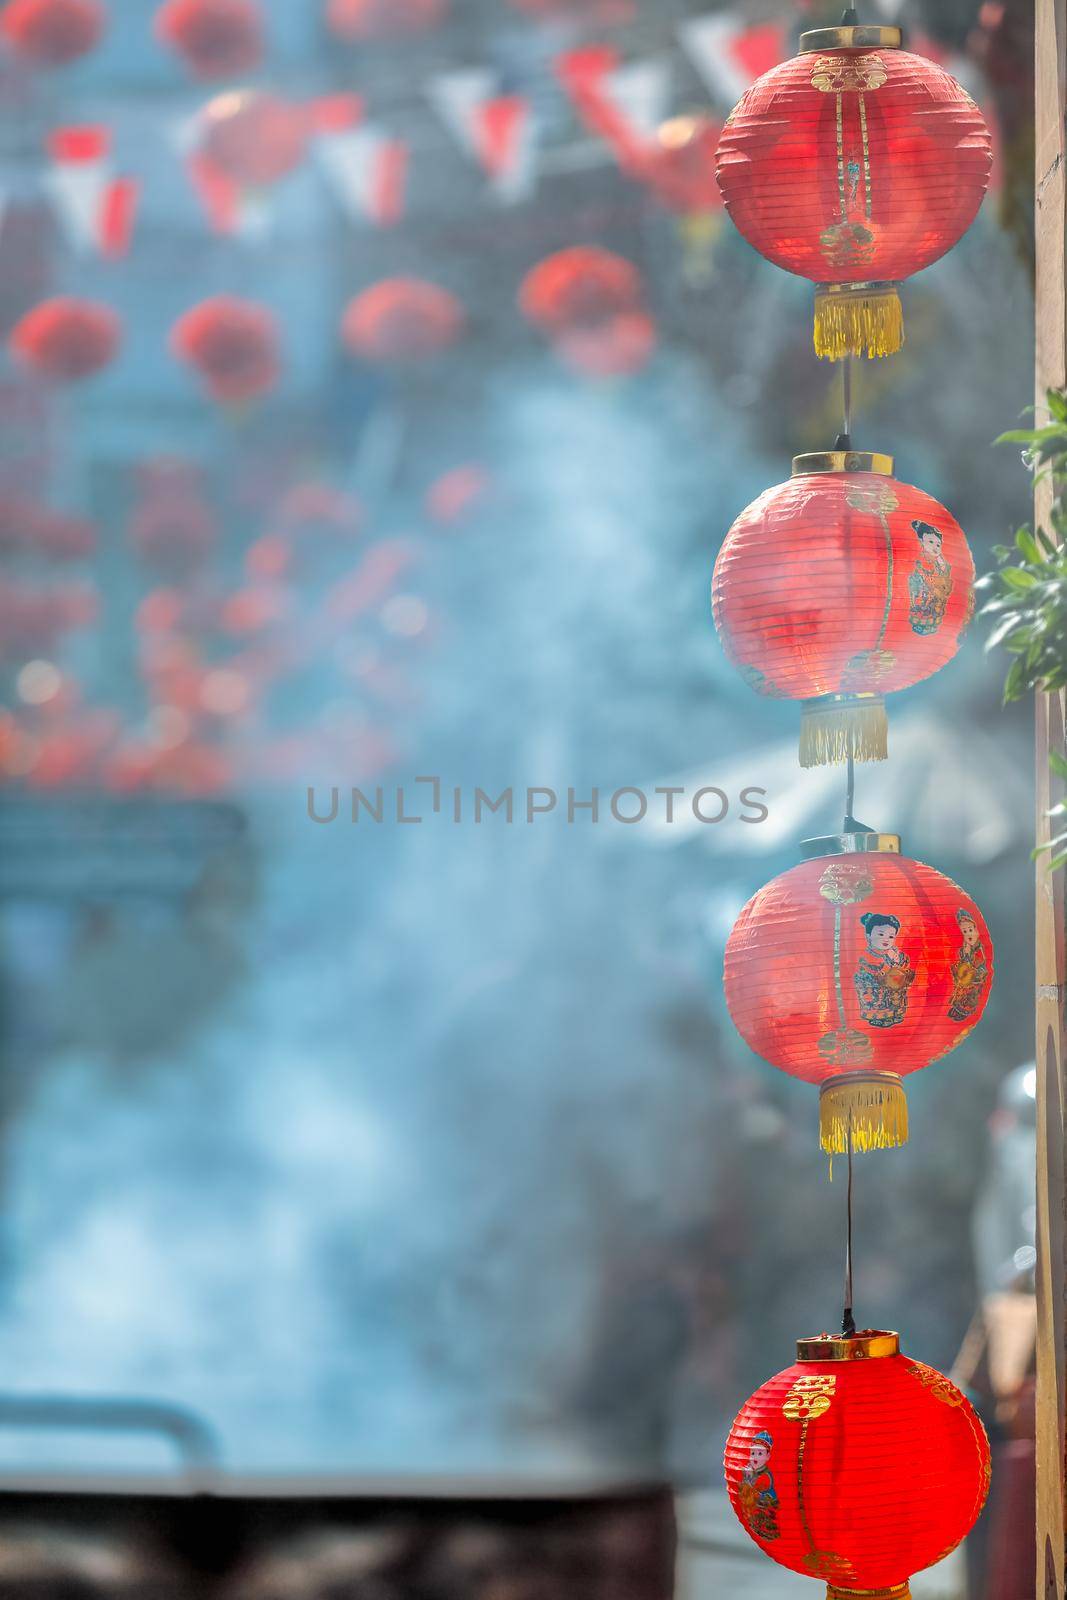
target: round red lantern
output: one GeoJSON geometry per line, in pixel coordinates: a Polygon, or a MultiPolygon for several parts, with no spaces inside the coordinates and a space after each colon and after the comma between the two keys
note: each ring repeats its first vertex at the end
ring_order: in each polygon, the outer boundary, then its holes
{"type": "Polygon", "coordinates": [[[902,855],[897,835],[855,832],[804,842],[802,862],[761,888],[741,911],[727,941],[724,965],[725,998],[734,1024],[753,1051],[791,1076],[820,1086],[820,1141],[827,1153],[845,1153],[850,1141],[856,1150],[892,1147],[907,1141],[907,1108],[901,1079],[954,1049],[981,1019],[993,977],[993,952],[988,928],[976,904],[958,885],[929,866],[902,855]]]}
{"type": "Polygon", "coordinates": [[[9,344],[14,355],[43,376],[56,381],[71,382],[89,377],[109,364],[117,353],[121,338],[121,322],[116,312],[106,305],[74,297],[58,297],[40,303],[20,319],[10,334],[9,344]]]}
{"type": "Polygon", "coordinates": [[[308,122],[304,111],[275,95],[251,90],[221,93],[206,106],[203,113],[203,155],[233,182],[246,189],[265,188],[279,181],[299,165],[304,156],[308,132],[308,122]]]}
{"type": "Polygon", "coordinates": [[[836,451],[795,457],[790,480],[767,490],[736,518],[718,554],[712,585],[713,618],[725,653],[753,688],[765,696],[803,701],[799,759],[804,767],[845,760],[850,754],[863,761],[886,758],[887,726],[883,695],[912,685],[937,671],[954,657],[974,610],[974,565],[964,533],[949,512],[928,494],[894,478],[892,457],[862,452],[836,451]]]}
{"type": "Polygon", "coordinates": [[[200,303],[179,319],[170,333],[171,352],[197,370],[212,398],[224,403],[238,404],[260,396],[275,387],[280,367],[277,326],[272,311],[258,304],[229,296],[217,296],[200,303]]]}
{"type": "Polygon", "coordinates": [[[14,50],[25,59],[39,66],[58,66],[67,64],[90,52],[98,43],[106,24],[106,14],[99,0],[9,0],[0,17],[0,28],[14,50]]]}
{"type": "Polygon", "coordinates": [[[258,67],[263,53],[263,20],[256,0],[167,0],[156,13],[154,27],[157,38],[178,54],[197,78],[210,79],[245,73],[258,67]]]}
{"type": "Polygon", "coordinates": [[[326,13],[327,25],[337,37],[354,41],[409,36],[429,31],[444,21],[448,9],[447,0],[329,0],[326,13]]]}
{"type": "Polygon", "coordinates": [[[936,1369],[901,1354],[896,1333],[869,1330],[849,1336],[822,1335],[797,1341],[797,1362],[762,1385],[742,1408],[729,1433],[724,1456],[725,1479],[733,1510],[753,1541],[778,1564],[826,1583],[828,1600],[909,1600],[909,1578],[947,1556],[974,1526],[986,1501],[991,1475],[990,1449],[982,1423],[964,1394],[936,1369]]]}
{"type": "Polygon", "coordinates": [[[342,338],[351,352],[370,361],[399,362],[424,359],[445,349],[457,340],[463,327],[464,313],[459,301],[447,291],[431,283],[416,278],[397,278],[380,281],[349,301],[342,320],[342,338]]]}
{"type": "Polygon", "coordinates": [[[933,62],[902,50],[899,27],[842,26],[803,33],[797,57],[766,72],[746,91],[728,119],[718,145],[717,176],[728,211],[743,236],[773,263],[816,283],[815,346],[818,356],[838,359],[849,354],[884,355],[898,349],[904,337],[897,283],[945,255],[973,222],[990,178],[990,134],[977,107],[956,80],[933,62]]]}
{"type": "Polygon", "coordinates": [[[596,247],[578,246],[561,251],[543,260],[528,273],[521,286],[519,297],[520,309],[529,320],[552,335],[599,327],[616,317],[642,311],[643,287],[640,273],[630,262],[611,252],[596,247]]]}

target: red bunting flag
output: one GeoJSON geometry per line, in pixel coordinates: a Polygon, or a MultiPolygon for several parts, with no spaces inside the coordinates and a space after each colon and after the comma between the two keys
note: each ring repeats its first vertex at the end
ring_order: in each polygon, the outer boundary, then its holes
{"type": "Polygon", "coordinates": [[[134,178],[115,176],[111,155],[111,132],[106,126],[95,124],[55,128],[48,136],[47,147],[52,165],[45,181],[74,247],[81,251],[94,251],[108,258],[125,255],[131,241],[140,184],[134,178]]]}

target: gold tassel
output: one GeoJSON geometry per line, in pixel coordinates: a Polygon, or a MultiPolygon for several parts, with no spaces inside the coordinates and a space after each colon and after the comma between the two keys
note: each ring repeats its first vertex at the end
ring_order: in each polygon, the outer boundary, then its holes
{"type": "Polygon", "coordinates": [[[852,1072],[834,1076],[823,1083],[820,1093],[820,1147],[830,1155],[847,1153],[850,1128],[852,1149],[856,1152],[899,1147],[908,1141],[908,1117],[906,1096],[900,1077],[892,1072],[852,1072]]]}
{"type": "Polygon", "coordinates": [[[837,361],[851,355],[873,358],[892,354],[900,349],[904,341],[902,312],[897,288],[893,283],[862,286],[818,286],[815,293],[814,346],[818,357],[837,361]]]}
{"type": "Polygon", "coordinates": [[[850,754],[860,762],[886,760],[888,751],[888,725],[884,701],[881,696],[873,695],[829,695],[804,702],[802,706],[799,749],[799,763],[804,768],[844,762],[850,754]]]}

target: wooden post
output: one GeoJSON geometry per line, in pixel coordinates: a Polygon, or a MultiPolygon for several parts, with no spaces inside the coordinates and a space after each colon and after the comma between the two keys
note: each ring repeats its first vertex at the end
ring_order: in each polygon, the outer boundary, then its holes
{"type": "MultiPolygon", "coordinates": [[[[1037,1357],[1037,1600],[1065,1600],[1065,1475],[1065,1298],[1067,1294],[1067,1192],[1065,1188],[1065,1109],[1067,1105],[1067,1032],[1064,1013],[1067,994],[1063,870],[1052,875],[1039,859],[1036,886],[1037,1235],[1038,1352],[1037,1357]]],[[[1040,409],[1047,389],[1067,386],[1067,304],[1065,266],[1067,239],[1067,171],[1065,167],[1065,77],[1067,73],[1067,0],[1035,0],[1036,87],[1035,192],[1036,254],[1036,400],[1040,409]]],[[[1052,750],[1064,751],[1065,696],[1037,696],[1036,717],[1037,834],[1039,841],[1049,839],[1046,809],[1063,794],[1063,785],[1050,779],[1049,756],[1052,750]]],[[[1035,513],[1040,526],[1046,506],[1039,495],[1035,513]]]]}

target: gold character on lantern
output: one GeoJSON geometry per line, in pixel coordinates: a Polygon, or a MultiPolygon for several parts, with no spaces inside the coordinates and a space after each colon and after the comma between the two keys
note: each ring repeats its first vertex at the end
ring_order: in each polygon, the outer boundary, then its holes
{"type": "Polygon", "coordinates": [[[934,525],[915,519],[911,525],[919,541],[920,552],[909,578],[909,620],[913,632],[920,635],[934,634],[942,624],[953,584],[951,566],[942,554],[942,534],[934,525]]]}
{"type": "Polygon", "coordinates": [[[853,976],[862,1019],[873,1027],[887,1028],[902,1022],[906,1014],[909,989],[916,975],[908,956],[895,946],[900,927],[899,919],[894,916],[868,911],[860,919],[866,934],[867,948],[853,976]]]}
{"type": "Polygon", "coordinates": [[[761,1431],[755,1435],[750,1445],[748,1464],[742,1472],[740,1488],[740,1502],[742,1518],[755,1538],[766,1540],[776,1539],[779,1533],[777,1518],[778,1496],[775,1489],[773,1474],[768,1465],[773,1447],[773,1437],[768,1431],[761,1431]]]}
{"type": "Polygon", "coordinates": [[[957,910],[956,919],[962,941],[959,953],[951,968],[953,985],[948,1012],[949,1017],[956,1021],[968,1020],[979,1006],[988,978],[988,968],[985,955],[981,945],[979,930],[974,916],[964,908],[957,910]]]}

